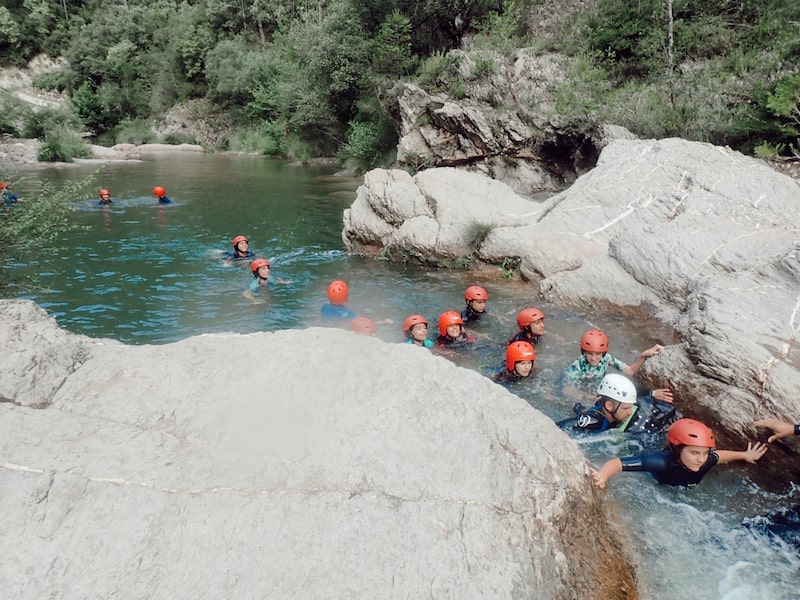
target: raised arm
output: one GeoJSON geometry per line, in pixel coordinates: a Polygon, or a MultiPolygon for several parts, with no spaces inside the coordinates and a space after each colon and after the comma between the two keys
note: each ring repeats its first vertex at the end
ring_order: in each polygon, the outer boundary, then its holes
{"type": "Polygon", "coordinates": [[[627,376],[632,376],[638,372],[645,360],[660,353],[664,346],[657,344],[656,345],[641,352],[641,353],[634,362],[626,367],[623,371],[627,376]]]}
{"type": "Polygon", "coordinates": [[[743,461],[754,464],[766,453],[768,446],[761,442],[749,442],[746,451],[717,450],[715,451],[719,457],[718,464],[724,464],[736,461],[743,461]]]}

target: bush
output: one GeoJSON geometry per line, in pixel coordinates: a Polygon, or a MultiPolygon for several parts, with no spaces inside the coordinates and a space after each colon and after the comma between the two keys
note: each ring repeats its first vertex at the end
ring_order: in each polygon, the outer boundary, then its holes
{"type": "Polygon", "coordinates": [[[365,170],[375,167],[379,162],[382,153],[381,144],[381,131],[378,126],[370,122],[361,122],[351,121],[346,136],[346,142],[339,151],[338,158],[343,164],[365,170]]]}
{"type": "Polygon", "coordinates": [[[0,134],[7,134],[14,137],[20,137],[30,111],[24,103],[5,90],[0,90],[0,134]]]}
{"type": "Polygon", "coordinates": [[[230,149],[236,151],[255,152],[269,156],[281,156],[285,155],[286,149],[286,141],[284,137],[284,129],[282,124],[277,121],[264,121],[260,125],[238,130],[230,143],[230,149]]]}
{"type": "Polygon", "coordinates": [[[116,126],[113,130],[114,139],[115,143],[129,143],[138,145],[146,143],[154,143],[158,141],[157,137],[152,131],[148,121],[141,119],[125,119],[116,126]]]}
{"type": "Polygon", "coordinates": [[[34,111],[30,111],[26,117],[23,129],[23,137],[42,139],[46,137],[49,132],[63,129],[76,130],[81,129],[82,124],[79,118],[69,110],[59,109],[44,108],[34,111]]]}
{"type": "Polygon", "coordinates": [[[44,138],[38,154],[38,160],[44,162],[73,162],[74,158],[89,158],[91,155],[91,151],[84,141],[73,131],[65,127],[58,127],[47,132],[44,138]]]}
{"type": "Polygon", "coordinates": [[[33,87],[46,91],[52,91],[61,92],[65,91],[67,82],[66,80],[67,72],[63,70],[56,70],[37,74],[32,79],[32,83],[33,87]]]}

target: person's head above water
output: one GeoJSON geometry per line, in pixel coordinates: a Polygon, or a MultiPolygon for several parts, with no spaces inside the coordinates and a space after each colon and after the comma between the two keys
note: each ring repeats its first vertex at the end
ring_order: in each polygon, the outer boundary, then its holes
{"type": "Polygon", "coordinates": [[[605,333],[597,329],[592,329],[585,332],[581,339],[580,345],[582,354],[590,365],[597,365],[608,350],[608,338],[605,333]]]}
{"type": "Polygon", "coordinates": [[[269,275],[269,272],[271,264],[269,260],[262,258],[257,258],[251,262],[250,267],[251,272],[254,277],[258,277],[262,279],[267,279],[269,275]]]}
{"type": "Polygon", "coordinates": [[[506,351],[506,366],[508,371],[516,374],[522,377],[526,377],[530,375],[536,356],[533,346],[529,342],[519,341],[509,345],[506,351]]]}
{"type": "Polygon", "coordinates": [[[341,280],[334,280],[327,286],[327,294],[330,304],[335,305],[343,305],[347,302],[349,291],[347,283],[341,280]]]}
{"type": "Polygon", "coordinates": [[[99,196],[102,202],[106,203],[110,202],[110,192],[109,190],[104,188],[99,190],[99,196]]]}
{"type": "Polygon", "coordinates": [[[525,331],[533,335],[541,336],[544,332],[544,320],[545,316],[543,312],[537,308],[531,307],[520,310],[518,314],[516,320],[521,331],[525,331]]]}
{"type": "Polygon", "coordinates": [[[240,235],[233,238],[232,243],[233,248],[235,253],[243,256],[247,254],[249,247],[249,240],[246,236],[240,235]]]}
{"type": "Polygon", "coordinates": [[[709,427],[702,423],[693,419],[683,418],[672,424],[667,433],[667,439],[670,451],[677,460],[687,469],[695,472],[700,470],[706,462],[710,451],[717,446],[713,433],[709,427]]]}
{"type": "Polygon", "coordinates": [[[403,321],[402,328],[405,335],[409,338],[418,341],[423,341],[427,339],[428,331],[428,321],[421,315],[415,314],[409,316],[403,321]]]}
{"type": "Polygon", "coordinates": [[[615,424],[624,421],[633,413],[633,407],[637,400],[637,392],[634,383],[623,374],[612,373],[604,376],[597,389],[597,395],[607,419],[615,424]]]}
{"type": "Polygon", "coordinates": [[[352,319],[349,325],[349,329],[361,335],[372,336],[376,330],[376,325],[372,320],[366,317],[357,317],[352,319]]]}
{"type": "Polygon", "coordinates": [[[166,194],[165,188],[161,186],[155,186],[153,189],[153,194],[158,198],[163,198],[166,194]]]}
{"type": "Polygon", "coordinates": [[[463,330],[463,320],[461,315],[456,311],[446,311],[440,315],[438,323],[440,335],[452,338],[453,339],[457,338],[463,330]]]}
{"type": "Polygon", "coordinates": [[[485,311],[486,302],[488,299],[488,292],[483,287],[476,285],[472,285],[467,288],[464,295],[466,304],[469,307],[475,312],[480,313],[485,311]]]}

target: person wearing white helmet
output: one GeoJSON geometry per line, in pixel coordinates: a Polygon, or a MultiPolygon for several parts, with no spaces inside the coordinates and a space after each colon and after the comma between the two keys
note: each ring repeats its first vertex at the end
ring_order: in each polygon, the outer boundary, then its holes
{"type": "Polygon", "coordinates": [[[571,427],[576,430],[583,431],[599,432],[618,427],[628,420],[633,414],[637,399],[637,390],[633,382],[624,375],[612,373],[605,375],[598,386],[595,404],[574,418],[559,422],[558,425],[563,428],[571,427]]]}

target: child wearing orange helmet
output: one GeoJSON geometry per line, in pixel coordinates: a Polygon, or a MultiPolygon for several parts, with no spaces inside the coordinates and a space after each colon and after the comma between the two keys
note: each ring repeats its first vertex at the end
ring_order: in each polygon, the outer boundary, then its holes
{"type": "Polygon", "coordinates": [[[17,195],[10,191],[8,182],[4,181],[0,181],[0,203],[8,206],[16,204],[23,200],[17,196],[17,195]]]}
{"type": "Polygon", "coordinates": [[[249,249],[249,240],[245,235],[240,235],[233,238],[232,242],[233,252],[227,254],[226,258],[232,261],[245,260],[255,258],[255,253],[249,249]]]}
{"type": "Polygon", "coordinates": [[[165,188],[161,186],[155,186],[153,189],[153,193],[158,199],[159,204],[167,204],[172,202],[170,198],[166,196],[165,188]]]}
{"type": "Polygon", "coordinates": [[[544,323],[544,314],[540,309],[531,307],[520,310],[517,316],[517,323],[519,327],[519,331],[514,335],[508,343],[512,344],[516,342],[523,341],[535,345],[540,342],[545,330],[544,323]]]}
{"type": "Polygon", "coordinates": [[[716,444],[713,433],[705,424],[692,419],[684,418],[675,422],[667,432],[667,448],[660,452],[611,459],[604,464],[599,471],[591,469],[591,475],[595,486],[602,490],[610,478],[623,471],[649,472],[662,485],[695,487],[716,464],[725,464],[736,461],[743,461],[754,464],[767,452],[767,445],[760,442],[749,443],[745,451],[715,450],[716,444]]]}
{"type": "Polygon", "coordinates": [[[341,280],[334,280],[327,286],[327,294],[329,302],[323,305],[321,311],[323,319],[328,320],[341,320],[351,321],[357,317],[355,312],[346,307],[346,303],[349,295],[349,288],[347,283],[341,280]]]}
{"type": "Polygon", "coordinates": [[[402,331],[409,339],[404,343],[419,346],[430,349],[434,347],[434,342],[428,339],[428,321],[421,315],[415,314],[407,317],[402,324],[402,331]]]}
{"type": "Polygon", "coordinates": [[[512,383],[518,381],[531,375],[536,356],[533,345],[526,341],[517,341],[510,344],[506,350],[506,362],[505,367],[501,368],[492,378],[496,383],[512,383]]]}
{"type": "Polygon", "coordinates": [[[440,335],[436,339],[435,349],[459,349],[470,346],[475,342],[474,337],[464,330],[462,316],[456,311],[450,311],[443,312],[440,316],[438,323],[440,335]]]}
{"type": "Polygon", "coordinates": [[[256,300],[255,295],[258,292],[268,287],[270,283],[269,279],[271,264],[269,260],[262,258],[257,258],[251,262],[250,269],[253,277],[243,295],[250,300],[256,300]]]}
{"type": "Polygon", "coordinates": [[[605,333],[597,329],[591,329],[584,333],[580,341],[581,355],[570,367],[566,375],[567,380],[573,383],[584,380],[601,380],[611,366],[629,376],[633,376],[640,368],[646,359],[656,355],[664,348],[657,344],[641,353],[633,363],[629,365],[619,360],[608,352],[609,344],[608,338],[605,333]]]}
{"type": "Polygon", "coordinates": [[[99,190],[99,196],[100,200],[98,201],[98,205],[109,205],[113,203],[110,196],[110,191],[104,188],[99,190]]]}
{"type": "Polygon", "coordinates": [[[465,291],[465,298],[466,306],[461,315],[462,320],[464,325],[472,324],[480,320],[486,311],[486,304],[488,300],[488,293],[483,287],[476,285],[471,285],[465,291]]]}

